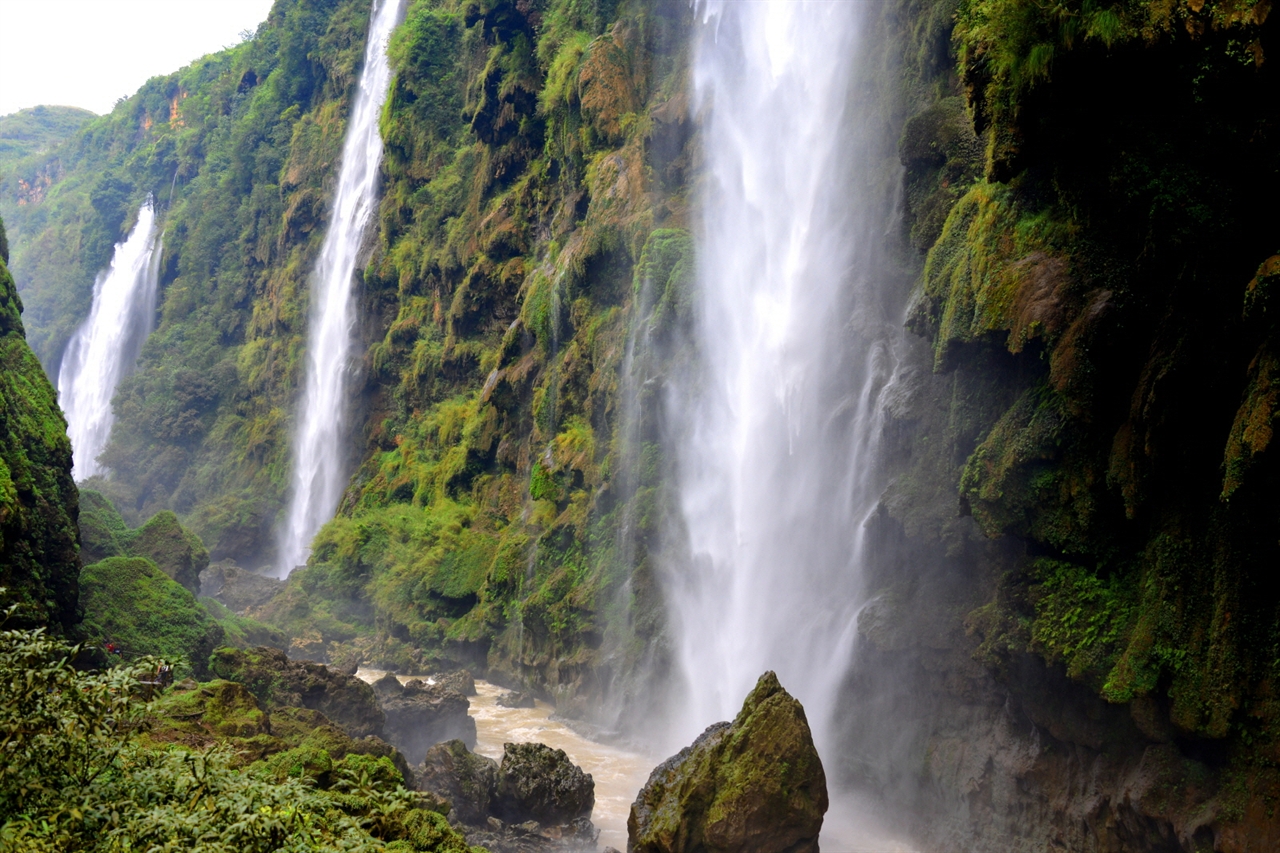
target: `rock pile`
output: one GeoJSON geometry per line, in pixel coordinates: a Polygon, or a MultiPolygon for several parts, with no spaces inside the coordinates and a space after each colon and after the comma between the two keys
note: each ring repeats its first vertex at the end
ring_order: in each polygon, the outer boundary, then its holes
{"type": "Polygon", "coordinates": [[[598,832],[589,820],[594,804],[594,779],[572,763],[564,752],[538,743],[505,744],[502,763],[471,753],[463,742],[456,740],[432,746],[418,770],[418,788],[450,801],[454,818],[468,827],[468,842],[485,846],[496,853],[579,848],[594,850],[598,832]]]}

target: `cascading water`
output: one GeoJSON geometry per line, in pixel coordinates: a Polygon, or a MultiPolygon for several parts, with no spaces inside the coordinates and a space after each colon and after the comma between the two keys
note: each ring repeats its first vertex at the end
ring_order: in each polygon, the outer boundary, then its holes
{"type": "Polygon", "coordinates": [[[279,548],[278,571],[281,576],[306,560],[311,539],[336,510],[347,477],[344,441],[347,436],[352,349],[357,312],[353,289],[364,236],[376,206],[379,171],[383,147],[377,124],[388,92],[391,75],[386,43],[403,14],[405,0],[374,0],[363,68],[346,136],[332,215],[314,276],[305,383],[293,448],[293,478],[289,506],[279,548]]]}
{"type": "Polygon", "coordinates": [[[882,397],[895,372],[902,317],[883,295],[881,265],[891,204],[884,189],[878,117],[858,86],[868,3],[704,0],[699,6],[692,87],[702,117],[707,177],[702,193],[698,264],[698,365],[673,384],[671,403],[678,442],[676,484],[690,561],[667,572],[667,592],[686,695],[672,735],[684,743],[713,720],[731,719],[763,670],[772,669],[805,706],[821,751],[828,752],[839,690],[851,661],[861,589],[862,530],[882,487],[875,463],[882,397]]]}
{"type": "Polygon", "coordinates": [[[113,421],[111,402],[119,382],[132,371],[142,346],[153,327],[162,245],[156,233],[154,202],[149,196],[139,211],[137,221],[124,242],[116,244],[111,264],[95,281],[90,315],[74,334],[64,354],[58,374],[58,401],[66,417],[74,456],[74,476],[77,482],[106,471],[97,459],[107,444],[113,421]]]}

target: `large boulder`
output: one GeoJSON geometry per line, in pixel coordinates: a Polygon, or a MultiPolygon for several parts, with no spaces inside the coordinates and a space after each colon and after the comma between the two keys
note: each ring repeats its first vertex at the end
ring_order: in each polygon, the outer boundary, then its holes
{"type": "Polygon", "coordinates": [[[144,557],[153,561],[160,570],[195,595],[200,595],[200,574],[208,565],[209,555],[199,537],[181,525],[177,517],[173,512],[166,510],[155,514],[141,527],[131,533],[131,540],[127,546],[127,552],[133,556],[144,557]]]}
{"type": "Polygon", "coordinates": [[[407,756],[410,762],[415,764],[423,760],[429,748],[438,743],[455,739],[463,741],[470,749],[476,744],[476,722],[469,714],[469,700],[459,692],[442,684],[429,684],[415,679],[403,685],[394,675],[388,674],[375,682],[374,690],[385,717],[385,737],[407,756]]]}
{"type": "Polygon", "coordinates": [[[763,674],[732,724],[720,722],[708,728],[693,744],[654,769],[631,809],[628,821],[629,853],[818,853],[818,838],[828,804],[825,776],[802,706],[782,688],[773,672],[763,674]]]}
{"type": "Polygon", "coordinates": [[[373,689],[360,679],[316,663],[290,660],[281,650],[265,647],[246,650],[224,647],[215,651],[210,660],[210,671],[218,677],[242,683],[268,708],[289,707],[307,708],[318,711],[353,738],[371,735],[382,736],[386,720],[373,689]]]}
{"type": "Polygon", "coordinates": [[[448,800],[452,806],[452,814],[461,822],[471,825],[482,825],[493,813],[493,802],[496,795],[499,764],[492,759],[470,752],[463,741],[455,739],[430,747],[418,771],[418,787],[448,800]]]}
{"type": "Polygon", "coordinates": [[[501,819],[515,823],[532,820],[542,824],[567,825],[576,819],[590,817],[594,804],[594,779],[572,763],[564,751],[538,743],[506,743],[498,774],[496,809],[501,819]]]}

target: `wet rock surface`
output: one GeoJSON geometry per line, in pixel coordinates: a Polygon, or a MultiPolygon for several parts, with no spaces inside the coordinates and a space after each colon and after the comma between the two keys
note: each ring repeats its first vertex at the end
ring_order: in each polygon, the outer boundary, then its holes
{"type": "Polygon", "coordinates": [[[353,738],[383,735],[386,718],[371,687],[356,677],[339,672],[317,663],[290,660],[283,651],[266,647],[244,650],[223,647],[215,651],[210,660],[210,671],[218,677],[243,684],[267,708],[294,707],[318,711],[353,738]]]}
{"type": "Polygon", "coordinates": [[[539,743],[504,744],[504,754],[498,773],[497,808],[500,818],[520,822],[532,820],[542,823],[566,824],[578,818],[589,818],[595,802],[593,778],[570,761],[565,752],[539,743]]]}
{"type": "Polygon", "coordinates": [[[462,693],[441,683],[431,684],[415,679],[403,685],[394,675],[387,674],[373,684],[373,689],[385,717],[385,735],[414,765],[424,760],[429,749],[436,744],[455,739],[462,741],[468,748],[474,747],[476,740],[476,721],[468,715],[470,703],[462,693]]]}
{"type": "Polygon", "coordinates": [[[468,697],[477,695],[474,678],[471,672],[465,669],[457,669],[430,674],[429,678],[438,685],[453,689],[464,696],[468,697]]]}
{"type": "Polygon", "coordinates": [[[431,746],[417,772],[418,788],[452,803],[450,820],[465,830],[469,843],[487,848],[494,853],[522,853],[545,850],[595,850],[599,832],[589,820],[594,803],[594,781],[560,751],[537,743],[506,744],[502,763],[470,752],[460,739],[431,746]]]}
{"type": "Polygon", "coordinates": [[[199,572],[199,594],[217,600],[237,615],[245,615],[250,609],[265,604],[286,586],[283,581],[258,574],[230,563],[220,563],[211,565],[199,572]]]}
{"type": "Polygon", "coordinates": [[[534,698],[531,694],[515,691],[510,691],[499,696],[496,700],[496,704],[502,707],[511,708],[531,708],[535,707],[535,702],[534,698]]]}
{"type": "Polygon", "coordinates": [[[717,723],[707,729],[692,745],[656,767],[634,803],[628,821],[629,853],[818,853],[818,837],[828,804],[825,776],[802,706],[782,688],[773,672],[764,673],[732,723],[717,723]]]}
{"type": "Polygon", "coordinates": [[[455,739],[430,747],[418,771],[418,788],[444,798],[452,804],[452,815],[466,825],[483,825],[492,812],[493,802],[497,787],[498,763],[490,758],[470,752],[463,741],[455,739]]]}

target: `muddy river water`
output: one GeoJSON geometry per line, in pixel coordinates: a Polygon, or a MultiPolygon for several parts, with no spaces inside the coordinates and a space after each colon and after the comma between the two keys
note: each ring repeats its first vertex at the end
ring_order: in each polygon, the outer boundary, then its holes
{"type": "MultiPolygon", "coordinates": [[[[599,846],[625,850],[627,840],[626,823],[630,806],[649,773],[664,757],[648,756],[591,740],[560,722],[551,719],[555,708],[539,699],[533,708],[509,708],[498,706],[496,699],[507,690],[488,682],[475,680],[477,695],[469,698],[471,715],[477,723],[477,743],[474,751],[498,761],[502,758],[505,743],[538,742],[563,750],[572,761],[592,776],[595,783],[595,806],[591,818],[600,831],[599,846]]],[[[383,675],[383,671],[363,668],[356,673],[360,678],[371,683],[383,675]]],[[[418,676],[398,676],[403,683],[418,676]]]]}
{"type": "MultiPolygon", "coordinates": [[[[591,819],[600,831],[599,846],[626,851],[626,822],[631,804],[653,768],[668,756],[647,755],[592,740],[553,718],[554,707],[538,699],[534,708],[515,709],[499,706],[496,700],[507,689],[476,679],[477,696],[469,697],[471,715],[477,723],[477,743],[474,751],[500,762],[506,742],[539,742],[564,751],[572,761],[592,776],[595,783],[595,806],[591,819]]],[[[821,842],[823,853],[913,853],[912,847],[877,826],[881,821],[875,806],[833,793],[832,804],[825,819],[821,842]]],[[[371,683],[383,675],[384,671],[361,668],[356,675],[371,683]]],[[[398,676],[402,682],[422,676],[398,676]]]]}

